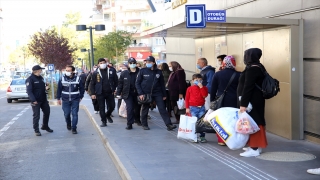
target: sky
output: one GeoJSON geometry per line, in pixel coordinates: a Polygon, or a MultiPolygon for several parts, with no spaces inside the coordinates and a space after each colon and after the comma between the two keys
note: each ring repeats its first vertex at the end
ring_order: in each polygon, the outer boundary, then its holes
{"type": "Polygon", "coordinates": [[[86,24],[90,20],[89,16],[96,13],[92,11],[93,7],[93,3],[92,0],[0,0],[1,2],[3,22],[3,34],[4,42],[7,46],[11,46],[16,43],[16,40],[20,40],[21,43],[27,39],[29,39],[29,36],[40,30],[40,28],[45,29],[53,25],[61,25],[64,19],[65,15],[71,11],[76,12],[81,12],[83,18],[81,24],[86,24]]]}

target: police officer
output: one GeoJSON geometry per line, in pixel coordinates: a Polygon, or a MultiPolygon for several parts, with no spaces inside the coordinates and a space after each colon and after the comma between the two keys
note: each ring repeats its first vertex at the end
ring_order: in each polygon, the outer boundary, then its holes
{"type": "Polygon", "coordinates": [[[66,72],[64,76],[60,79],[58,83],[57,94],[58,104],[61,105],[62,103],[62,108],[64,112],[65,119],[67,124],[67,129],[70,130],[72,129],[72,134],[77,134],[78,113],[79,109],[79,104],[82,99],[84,95],[84,86],[82,81],[79,77],[75,75],[75,67],[70,65],[69,64],[66,68],[66,72]],[[70,114],[72,114],[72,121],[71,120],[70,114]],[[62,97],[62,101],[61,103],[61,99],[62,97]]]}
{"type": "Polygon", "coordinates": [[[32,108],[33,112],[33,126],[35,133],[36,136],[41,136],[39,129],[40,109],[43,111],[43,123],[41,129],[51,133],[53,130],[49,128],[48,124],[49,120],[50,112],[50,108],[46,93],[46,85],[43,78],[40,74],[42,73],[42,69],[39,65],[35,65],[32,69],[32,74],[26,80],[26,87],[28,96],[31,103],[32,108]]]}
{"type": "Polygon", "coordinates": [[[138,74],[140,69],[136,67],[137,61],[133,58],[132,57],[128,59],[128,70],[123,70],[121,73],[117,89],[117,97],[120,97],[120,95],[125,102],[127,110],[127,125],[126,129],[128,130],[132,129],[132,125],[134,122],[139,126],[141,126],[140,117],[140,112],[141,106],[142,105],[138,104],[137,98],[138,94],[135,85],[137,74],[138,74]]]}
{"type": "Polygon", "coordinates": [[[98,61],[99,65],[99,69],[92,74],[92,78],[90,86],[91,92],[91,98],[93,99],[97,99],[99,104],[99,111],[102,123],[101,126],[102,127],[108,126],[107,125],[106,119],[107,121],[107,118],[109,123],[113,123],[113,121],[111,117],[111,113],[112,113],[115,107],[114,93],[118,84],[118,78],[115,70],[116,69],[107,67],[108,63],[104,58],[100,58],[98,61]],[[107,108],[108,106],[107,112],[105,112],[105,103],[107,103],[107,108]]]}
{"type": "MultiPolygon", "coordinates": [[[[153,56],[149,56],[146,60],[146,68],[144,68],[140,69],[136,82],[136,88],[140,99],[142,100],[144,99],[146,94],[151,94],[153,100],[155,101],[161,116],[167,127],[168,131],[172,130],[176,128],[176,125],[172,125],[169,115],[166,110],[165,106],[164,101],[166,98],[166,91],[164,82],[164,78],[161,70],[157,69],[157,66],[155,62],[155,58],[153,56]]],[[[150,104],[142,104],[141,122],[144,130],[149,130],[147,119],[148,112],[149,110],[150,104]]]]}

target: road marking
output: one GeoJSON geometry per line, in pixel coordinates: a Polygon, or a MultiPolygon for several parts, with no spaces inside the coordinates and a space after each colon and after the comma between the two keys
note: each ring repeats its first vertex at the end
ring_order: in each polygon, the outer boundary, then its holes
{"type": "Polygon", "coordinates": [[[12,124],[14,124],[17,119],[19,119],[19,117],[23,115],[24,111],[25,113],[28,108],[29,110],[29,107],[27,107],[23,109],[20,113],[16,115],[17,116],[13,118],[1,129],[0,130],[0,138],[4,133],[4,132],[8,130],[12,124]]]}
{"type": "Polygon", "coordinates": [[[0,99],[6,98],[6,96],[2,96],[4,97],[0,97],[0,99]]]}

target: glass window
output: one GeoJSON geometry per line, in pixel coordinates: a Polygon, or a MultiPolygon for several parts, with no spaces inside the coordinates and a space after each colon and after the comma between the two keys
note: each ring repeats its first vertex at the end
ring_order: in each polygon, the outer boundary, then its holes
{"type": "Polygon", "coordinates": [[[25,79],[19,79],[15,80],[12,80],[11,85],[24,85],[25,83],[25,79]]]}

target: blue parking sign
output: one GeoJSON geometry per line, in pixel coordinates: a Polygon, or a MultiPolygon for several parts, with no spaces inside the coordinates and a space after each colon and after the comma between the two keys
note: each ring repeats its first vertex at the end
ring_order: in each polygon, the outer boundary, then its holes
{"type": "Polygon", "coordinates": [[[206,22],[226,22],[226,11],[224,10],[207,10],[206,13],[206,22]]]}
{"type": "Polygon", "coordinates": [[[48,71],[54,71],[54,64],[48,64],[48,71]]]}

